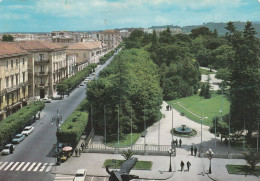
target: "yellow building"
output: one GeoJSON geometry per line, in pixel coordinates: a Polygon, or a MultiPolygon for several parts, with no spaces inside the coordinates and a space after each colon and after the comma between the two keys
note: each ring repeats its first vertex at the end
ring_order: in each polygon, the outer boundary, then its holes
{"type": "Polygon", "coordinates": [[[42,41],[19,41],[21,42],[16,42],[16,46],[31,53],[28,60],[29,88],[29,95],[32,99],[35,98],[54,97],[56,93],[56,85],[60,82],[67,77],[67,62],[65,50],[64,46],[58,45],[50,42],[42,41]]]}
{"type": "Polygon", "coordinates": [[[119,31],[113,30],[107,30],[100,32],[98,35],[98,40],[99,40],[103,43],[107,45],[109,50],[112,49],[116,48],[122,41],[122,39],[119,31]]]}
{"type": "Polygon", "coordinates": [[[27,51],[17,48],[14,44],[5,42],[0,42],[0,120],[2,120],[19,109],[24,105],[27,105],[28,99],[28,57],[29,53],[27,51]]]}

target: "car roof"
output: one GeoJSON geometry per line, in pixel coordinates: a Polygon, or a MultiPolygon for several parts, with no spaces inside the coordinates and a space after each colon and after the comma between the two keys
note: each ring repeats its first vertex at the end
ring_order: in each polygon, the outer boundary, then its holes
{"type": "Polygon", "coordinates": [[[27,126],[24,128],[31,128],[33,126],[27,126]]]}
{"type": "Polygon", "coordinates": [[[9,147],[13,144],[8,144],[4,146],[9,146],[9,147]]]}
{"type": "Polygon", "coordinates": [[[78,169],[76,173],[77,174],[84,174],[86,170],[84,169],[78,169]]]}
{"type": "Polygon", "coordinates": [[[15,136],[22,136],[24,134],[18,134],[15,136]]]}

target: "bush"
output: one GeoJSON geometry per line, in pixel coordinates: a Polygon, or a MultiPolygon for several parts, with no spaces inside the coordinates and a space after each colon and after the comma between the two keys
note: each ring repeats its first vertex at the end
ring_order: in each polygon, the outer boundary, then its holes
{"type": "Polygon", "coordinates": [[[109,52],[99,59],[101,64],[103,64],[110,58],[114,55],[115,51],[113,50],[109,52]]]}
{"type": "Polygon", "coordinates": [[[16,134],[16,132],[22,128],[27,125],[31,118],[44,108],[45,104],[44,102],[40,101],[35,101],[35,105],[34,103],[24,107],[19,110],[15,113],[11,115],[2,121],[0,123],[0,143],[3,143],[9,140],[12,136],[12,135],[16,134]]]}
{"type": "Polygon", "coordinates": [[[85,129],[88,122],[88,113],[84,112],[83,113],[85,105],[86,107],[87,101],[85,100],[83,100],[79,106],[77,108],[66,120],[62,125],[60,130],[57,133],[57,138],[59,142],[65,143],[74,147],[75,147],[80,139],[81,136],[85,129]]]}

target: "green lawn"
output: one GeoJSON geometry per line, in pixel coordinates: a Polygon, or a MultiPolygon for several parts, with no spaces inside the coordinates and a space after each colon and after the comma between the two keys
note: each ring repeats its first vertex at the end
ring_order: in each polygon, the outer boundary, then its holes
{"type": "Polygon", "coordinates": [[[255,171],[250,170],[248,166],[246,165],[228,165],[230,164],[226,165],[227,171],[228,169],[229,174],[247,175],[260,175],[260,166],[256,166],[256,167],[255,171]]]}
{"type": "Polygon", "coordinates": [[[211,72],[208,70],[204,70],[206,69],[199,68],[201,74],[207,74],[205,75],[210,74],[215,74],[217,72],[211,72]]]}
{"type": "MultiPolygon", "coordinates": [[[[132,168],[135,170],[151,170],[152,166],[152,162],[150,161],[138,161],[134,167],[132,168]]],[[[106,165],[111,165],[109,164],[114,165],[109,168],[113,169],[119,169],[121,168],[121,164],[126,160],[114,160],[117,162],[113,163],[112,159],[106,159],[103,165],[103,167],[106,167],[106,165]]]]}
{"type": "MultiPolygon", "coordinates": [[[[212,126],[212,120],[215,115],[220,116],[219,112],[221,109],[221,94],[216,94],[216,92],[212,92],[211,94],[211,98],[209,99],[204,99],[204,98],[197,95],[192,96],[179,99],[170,101],[167,102],[173,106],[171,107],[173,107],[180,112],[184,112],[186,117],[196,122],[201,123],[201,121],[200,117],[204,117],[203,124],[205,125],[212,126]],[[190,111],[199,116],[196,116],[192,114],[180,106],[181,105],[175,104],[178,102],[183,106],[190,111]]],[[[223,111],[222,116],[223,116],[229,113],[230,102],[229,101],[226,96],[227,95],[223,95],[223,111]]]]}
{"type": "MultiPolygon", "coordinates": [[[[124,147],[131,146],[131,134],[126,134],[124,139],[119,140],[119,143],[120,147],[124,147]]],[[[134,145],[135,143],[141,135],[141,133],[132,133],[132,138],[133,136],[132,141],[134,145]]],[[[116,139],[115,141],[109,142],[106,144],[109,146],[117,146],[118,142],[116,139]]]]}

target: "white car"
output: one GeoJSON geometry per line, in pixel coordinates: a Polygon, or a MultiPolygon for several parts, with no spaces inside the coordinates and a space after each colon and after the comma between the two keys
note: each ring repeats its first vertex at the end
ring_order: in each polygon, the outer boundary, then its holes
{"type": "Polygon", "coordinates": [[[39,99],[42,101],[46,103],[51,103],[51,99],[47,98],[42,98],[44,99],[39,99]]]}
{"type": "Polygon", "coordinates": [[[13,146],[13,151],[15,148],[16,147],[12,144],[8,144],[4,147],[4,148],[1,153],[3,155],[9,155],[10,153],[10,149],[11,145],[13,146]]]}
{"type": "Polygon", "coordinates": [[[26,126],[28,127],[25,127],[21,134],[25,134],[23,135],[27,136],[33,132],[34,128],[35,127],[30,126],[26,126]]]}
{"type": "Polygon", "coordinates": [[[85,169],[78,169],[75,176],[73,181],[85,181],[86,176],[87,172],[87,170],[85,169]]]}

